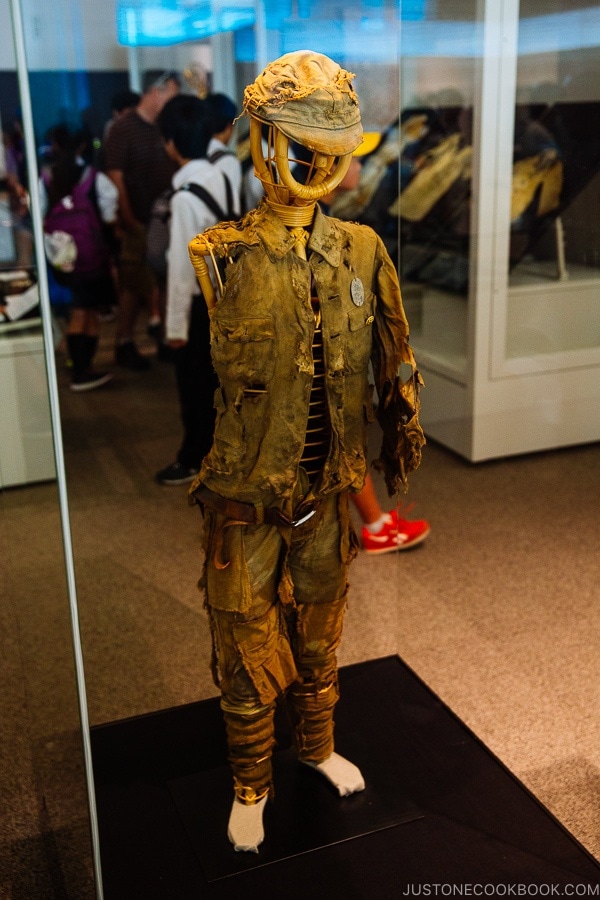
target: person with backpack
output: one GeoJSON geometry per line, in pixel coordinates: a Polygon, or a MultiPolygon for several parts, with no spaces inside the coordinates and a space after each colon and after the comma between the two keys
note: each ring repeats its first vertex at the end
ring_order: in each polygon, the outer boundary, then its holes
{"type": "Polygon", "coordinates": [[[207,152],[208,159],[227,176],[237,203],[241,210],[242,172],[242,165],[236,154],[229,147],[233,136],[235,120],[238,114],[238,110],[234,102],[226,95],[222,93],[212,93],[207,96],[206,100],[212,121],[213,133],[210,140],[207,152]]]}
{"type": "Polygon", "coordinates": [[[71,389],[76,392],[86,391],[107,384],[113,377],[110,372],[97,372],[93,366],[99,339],[99,308],[116,303],[116,291],[110,267],[110,242],[114,240],[113,229],[117,213],[118,191],[106,176],[87,163],[83,155],[85,140],[81,133],[72,134],[67,127],[60,125],[51,130],[50,136],[52,144],[50,161],[41,178],[40,188],[44,221],[44,241],[47,259],[56,283],[70,290],[72,299],[66,338],[71,367],[71,389]]]}
{"type": "MultiPolygon", "coordinates": [[[[233,210],[239,210],[241,206],[241,187],[242,179],[241,164],[236,155],[227,146],[233,134],[233,124],[237,111],[235,105],[225,94],[212,94],[203,99],[206,104],[206,111],[210,118],[211,127],[215,129],[208,145],[206,157],[225,177],[228,201],[233,210]]],[[[146,261],[158,279],[166,281],[171,212],[171,198],[174,192],[170,186],[153,202],[146,234],[146,261]]]]}
{"type": "Polygon", "coordinates": [[[165,335],[168,345],[172,348],[181,418],[184,432],[183,439],[175,460],[157,473],[156,479],[160,485],[180,485],[190,482],[198,472],[203,458],[211,446],[215,420],[214,398],[217,382],[210,355],[209,321],[207,307],[199,291],[195,273],[188,256],[188,243],[196,235],[221,220],[237,218],[240,214],[239,203],[222,171],[207,158],[209,142],[214,131],[210,105],[196,96],[179,94],[165,105],[157,121],[168,154],[179,166],[172,180],[173,193],[170,202],[165,335]]]}
{"type": "MultiPolygon", "coordinates": [[[[232,138],[237,109],[234,103],[227,95],[220,93],[213,93],[204,98],[213,131],[207,150],[207,160],[222,172],[226,179],[228,191],[232,194],[233,209],[241,210],[242,168],[237,156],[228,146],[232,138]]],[[[146,260],[160,284],[164,285],[166,280],[167,266],[166,260],[170,226],[170,204],[172,189],[167,189],[154,201],[146,234],[146,260]]],[[[173,360],[172,351],[168,345],[162,321],[156,320],[149,323],[148,332],[157,339],[158,358],[173,360]]]]}

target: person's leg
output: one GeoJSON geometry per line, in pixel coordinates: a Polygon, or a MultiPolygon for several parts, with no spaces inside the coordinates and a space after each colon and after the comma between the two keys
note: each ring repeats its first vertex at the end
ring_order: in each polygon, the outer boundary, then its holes
{"type": "Polygon", "coordinates": [[[89,390],[107,384],[112,378],[112,374],[105,372],[95,372],[93,368],[93,362],[97,349],[99,328],[97,311],[94,306],[94,290],[86,286],[79,286],[73,289],[73,307],[66,333],[67,345],[72,366],[71,375],[71,389],[76,392],[89,390]]]}
{"type": "Polygon", "coordinates": [[[140,307],[140,297],[137,291],[126,287],[121,287],[119,293],[118,302],[117,323],[115,331],[115,338],[119,346],[128,342],[132,342],[134,338],[135,326],[140,307]]]}
{"type": "Polygon", "coordinates": [[[350,497],[362,520],[362,544],[367,553],[380,554],[408,549],[421,543],[429,535],[430,527],[426,520],[409,520],[400,516],[397,509],[387,512],[382,509],[377,498],[371,474],[367,474],[363,489],[357,494],[351,492],[350,497]]]}
{"type": "Polygon", "coordinates": [[[199,469],[203,458],[210,449],[212,445],[216,413],[214,406],[214,393],[219,382],[213,368],[210,352],[210,326],[207,306],[201,296],[193,298],[188,341],[177,368],[177,380],[180,398],[182,423],[184,428],[184,438],[178,454],[178,461],[184,465],[199,469]]]}
{"type": "Polygon", "coordinates": [[[350,494],[351,498],[359,513],[363,524],[372,524],[377,522],[385,515],[377,499],[372,478],[368,472],[361,492],[350,494]]]}
{"type": "Polygon", "coordinates": [[[149,304],[151,292],[154,288],[154,282],[145,261],[145,230],[142,226],[134,231],[125,231],[121,244],[118,277],[119,286],[118,297],[117,320],[115,332],[115,359],[118,365],[136,371],[148,370],[150,364],[148,360],[140,354],[135,345],[135,329],[140,310],[144,302],[149,304]]]}
{"type": "Polygon", "coordinates": [[[92,372],[99,341],[99,322],[98,313],[95,308],[88,308],[85,312],[85,318],[83,330],[85,341],[87,357],[88,357],[87,366],[88,372],[92,372]]]}
{"type": "Polygon", "coordinates": [[[73,305],[70,311],[70,316],[66,331],[67,346],[71,365],[72,382],[79,378],[85,373],[88,363],[88,356],[83,338],[85,331],[86,309],[73,305]]]}
{"type": "Polygon", "coordinates": [[[100,327],[98,311],[96,308],[93,308],[85,310],[84,332],[87,336],[98,339],[99,335],[100,327]]]}
{"type": "Polygon", "coordinates": [[[187,344],[183,347],[173,351],[173,358],[181,419],[183,427],[183,438],[177,456],[176,461],[158,472],[156,478],[159,483],[165,485],[179,485],[191,481],[200,468],[203,459],[212,446],[216,412],[214,406],[214,393],[219,382],[213,368],[210,353],[209,320],[206,304],[201,297],[195,297],[192,306],[187,344]]]}
{"type": "Polygon", "coordinates": [[[166,305],[167,301],[166,278],[157,275],[155,288],[152,293],[147,326],[147,335],[155,341],[157,350],[157,356],[160,360],[173,362],[173,352],[165,341],[166,305]]]}
{"type": "Polygon", "coordinates": [[[87,337],[90,350],[90,366],[96,354],[100,331],[100,313],[103,309],[116,307],[117,299],[114,278],[111,270],[108,266],[105,271],[85,285],[85,313],[84,332],[87,337]]]}

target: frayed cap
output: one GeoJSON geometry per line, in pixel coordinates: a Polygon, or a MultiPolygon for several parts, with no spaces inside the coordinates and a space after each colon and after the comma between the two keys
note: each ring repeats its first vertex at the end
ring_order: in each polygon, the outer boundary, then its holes
{"type": "Polygon", "coordinates": [[[363,137],[358,100],[352,86],[352,75],[326,56],[309,50],[301,50],[286,54],[268,65],[252,84],[246,88],[243,102],[244,110],[256,119],[276,126],[290,139],[311,150],[334,156],[341,156],[352,152],[361,144],[363,137]]]}

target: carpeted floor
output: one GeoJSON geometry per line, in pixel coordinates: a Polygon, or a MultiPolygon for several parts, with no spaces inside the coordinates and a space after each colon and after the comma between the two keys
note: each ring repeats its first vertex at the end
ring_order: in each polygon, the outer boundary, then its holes
{"type": "MultiPolygon", "coordinates": [[[[405,499],[416,506],[408,516],[429,518],[432,530],[427,542],[411,551],[376,558],[360,554],[351,571],[351,594],[340,658],[343,665],[397,653],[593,854],[600,857],[600,688],[598,563],[600,546],[600,444],[472,465],[431,442],[405,499]]],[[[71,522],[90,720],[95,725],[215,696],[208,668],[209,634],[196,582],[201,568],[199,512],[187,506],[185,488],[163,488],[154,483],[154,472],[174,458],[180,436],[172,368],[154,360],[150,373],[117,372],[113,384],[88,394],[70,393],[63,354],[57,354],[71,522]]],[[[56,485],[45,484],[5,490],[0,497],[5,564],[2,568],[0,695],[0,897],[92,896],[88,838],[56,485]]],[[[99,358],[111,362],[109,326],[99,358]]]]}

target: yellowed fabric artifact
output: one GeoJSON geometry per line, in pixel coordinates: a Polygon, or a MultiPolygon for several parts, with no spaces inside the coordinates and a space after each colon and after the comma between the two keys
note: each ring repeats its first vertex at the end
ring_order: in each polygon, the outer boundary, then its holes
{"type": "Polygon", "coordinates": [[[471,176],[472,146],[460,147],[460,134],[453,134],[446,138],[428,152],[419,163],[418,170],[389,211],[393,214],[399,214],[408,221],[418,222],[424,218],[451,187],[457,179],[470,180],[471,176]]]}
{"type": "Polygon", "coordinates": [[[553,211],[559,207],[563,181],[563,162],[557,158],[555,152],[544,151],[532,156],[515,162],[513,166],[513,173],[511,203],[511,223],[521,216],[533,200],[536,192],[540,191],[539,201],[535,215],[541,216],[553,211]]]}
{"type": "MultiPolygon", "coordinates": [[[[370,228],[326,217],[295,182],[283,192],[270,191],[261,205],[239,222],[217,225],[190,242],[190,257],[209,296],[212,360],[220,382],[214,397],[217,415],[213,444],[190,491],[190,501],[200,503],[205,515],[203,587],[213,635],[213,674],[221,692],[236,798],[241,804],[255,804],[270,791],[274,701],[284,693],[290,710],[298,752],[304,760],[320,764],[334,752],[333,715],[338,696],[336,650],[340,641],[348,588],[348,567],[359,545],[348,512],[348,492],[362,489],[367,469],[367,426],[377,415],[385,435],[377,465],[384,474],[390,495],[405,484],[409,473],[419,464],[424,437],[418,422],[420,376],[411,350],[396,271],[379,237],[370,228]],[[206,258],[211,258],[221,274],[218,289],[206,281],[206,258]],[[409,374],[405,381],[399,376],[401,365],[409,374]],[[308,429],[318,445],[316,458],[308,429]],[[368,380],[371,365],[375,384],[368,380]]],[[[322,186],[338,153],[349,154],[361,142],[362,130],[350,74],[322,55],[303,50],[271,63],[246,91],[245,108],[270,126],[274,157],[254,159],[265,180],[281,166],[282,133],[315,151],[314,179],[322,186]]]]}
{"type": "MultiPolygon", "coordinates": [[[[354,189],[341,191],[333,200],[331,206],[331,215],[347,220],[358,219],[369,205],[378,189],[389,166],[399,160],[407,145],[421,138],[427,132],[427,117],[423,114],[410,116],[407,121],[395,126],[388,131],[386,138],[368,158],[362,167],[358,186],[354,189]]],[[[397,208],[389,208],[390,215],[399,215],[397,208]]],[[[364,145],[360,145],[359,150],[362,151],[364,145]]]]}

